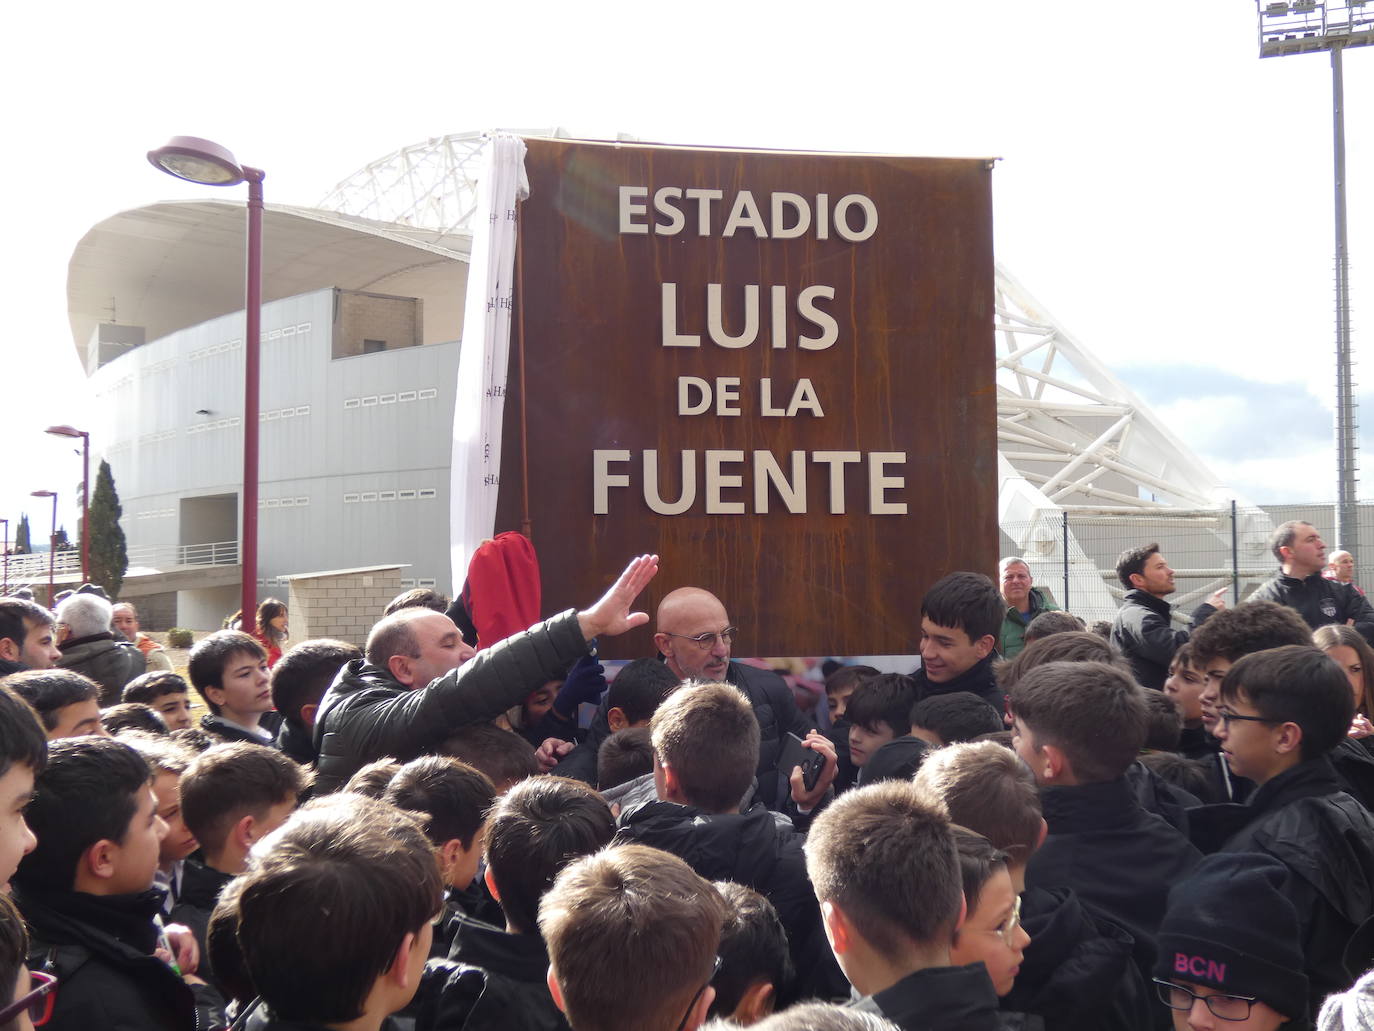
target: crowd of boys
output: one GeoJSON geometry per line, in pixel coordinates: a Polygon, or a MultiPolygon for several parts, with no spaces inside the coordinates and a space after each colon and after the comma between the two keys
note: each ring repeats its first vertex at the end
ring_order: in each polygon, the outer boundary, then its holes
{"type": "MultiPolygon", "coordinates": [[[[998,577],[953,572],[930,587],[920,609],[920,667],[905,674],[840,664],[812,720],[777,675],[731,658],[735,631],[722,601],[698,586],[667,592],[656,614],[656,655],[624,665],[608,683],[594,644],[649,621],[633,604],[659,570],[656,556],[637,557],[600,600],[492,642],[430,592],[411,592],[389,605],[364,644],[305,640],[274,664],[252,636],[221,630],[196,644],[184,677],[161,667],[125,677],[116,690],[63,662],[61,618],[27,600],[0,598],[0,1028],[111,1029],[673,1031],[750,1026],[770,1031],[1365,1027],[1374,1014],[1374,754],[1365,700],[1374,696],[1374,655],[1361,640],[1368,603],[1345,581],[1309,582],[1323,546],[1298,524],[1284,524],[1274,541],[1282,571],[1257,600],[1229,607],[1216,595],[1178,627],[1167,602],[1174,576],[1156,545],[1127,550],[1117,566],[1127,603],[1106,633],[1092,633],[1033,584],[1025,560],[1004,559],[998,577]],[[1312,638],[1329,608],[1355,631],[1312,638]]],[[[137,624],[117,628],[109,602],[87,592],[66,613],[84,619],[81,654],[147,663],[137,624]]]]}

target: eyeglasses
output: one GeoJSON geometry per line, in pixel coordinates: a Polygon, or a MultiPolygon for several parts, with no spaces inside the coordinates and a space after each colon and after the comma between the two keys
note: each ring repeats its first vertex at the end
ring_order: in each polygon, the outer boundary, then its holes
{"type": "Polygon", "coordinates": [[[1228,725],[1234,721],[1253,722],[1271,724],[1280,722],[1266,718],[1239,714],[1227,709],[1218,709],[1217,714],[1218,718],[1223,724],[1228,725]]]}
{"type": "Polygon", "coordinates": [[[681,1020],[677,1026],[676,1031],[684,1031],[688,1020],[705,990],[709,986],[722,967],[722,959],[718,954],[714,959],[714,965],[710,976],[694,994],[681,1020]]]}
{"type": "Polygon", "coordinates": [[[36,1027],[46,1024],[51,1017],[56,997],[54,992],[59,981],[55,976],[37,971],[30,971],[30,991],[0,1011],[0,1027],[15,1019],[19,1014],[27,1012],[32,1023],[36,1027]]]}
{"type": "Polygon", "coordinates": [[[1250,1015],[1253,1004],[1258,1000],[1254,997],[1223,994],[1199,995],[1182,986],[1155,978],[1154,982],[1161,1000],[1170,1009],[1182,1011],[1191,1010],[1196,1000],[1202,1000],[1213,1015],[1219,1019],[1229,1021],[1245,1021],[1250,1015]]]}
{"type": "Polygon", "coordinates": [[[718,637],[723,644],[730,646],[738,635],[738,627],[730,626],[718,633],[708,632],[693,636],[665,632],[667,636],[680,638],[690,642],[697,647],[703,649],[713,648],[718,637]]]}
{"type": "Polygon", "coordinates": [[[994,933],[998,934],[1004,945],[1011,949],[1013,945],[1013,940],[1015,933],[1020,926],[1021,912],[1021,899],[1018,895],[1014,902],[1012,911],[1005,922],[1000,926],[994,929],[994,933]]]}

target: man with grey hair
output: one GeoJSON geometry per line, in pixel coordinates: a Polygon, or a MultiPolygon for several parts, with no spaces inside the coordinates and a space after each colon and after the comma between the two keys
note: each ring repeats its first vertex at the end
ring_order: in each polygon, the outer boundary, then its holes
{"type": "Polygon", "coordinates": [[[118,703],[123,689],[128,682],[146,671],[147,665],[142,653],[133,645],[116,641],[112,629],[112,606],[110,602],[93,593],[75,593],[59,604],[56,615],[59,626],[66,628],[66,637],[58,644],[62,654],[57,664],[59,668],[69,669],[87,676],[101,686],[100,705],[104,707],[118,703]]]}
{"type": "Polygon", "coordinates": [[[1331,624],[1351,625],[1374,644],[1374,609],[1354,585],[1325,578],[1323,572],[1327,563],[1325,545],[1319,533],[1312,524],[1299,520],[1290,520],[1277,527],[1271,539],[1271,550],[1280,565],[1280,571],[1256,590],[1248,599],[1270,601],[1295,609],[1312,629],[1331,624]]]}
{"type": "Polygon", "coordinates": [[[999,588],[1007,607],[999,640],[999,652],[1006,659],[1014,658],[1025,647],[1025,632],[1031,621],[1042,612],[1061,609],[1042,589],[1034,587],[1029,566],[1024,559],[1009,555],[999,562],[999,588]]]}

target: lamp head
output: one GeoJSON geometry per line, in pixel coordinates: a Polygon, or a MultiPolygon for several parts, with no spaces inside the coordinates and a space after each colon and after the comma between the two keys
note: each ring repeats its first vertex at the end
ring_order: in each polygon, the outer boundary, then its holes
{"type": "Polygon", "coordinates": [[[55,497],[57,496],[56,492],[47,490],[39,490],[31,492],[31,496],[38,497],[55,497]]]}
{"type": "Polygon", "coordinates": [[[148,152],[147,157],[154,167],[183,180],[205,185],[230,186],[246,181],[244,171],[228,150],[213,142],[190,136],[177,136],[172,138],[164,146],[148,152]]]}
{"type": "Polygon", "coordinates": [[[85,438],[87,434],[68,425],[57,425],[48,427],[45,432],[48,434],[72,438],[85,438]]]}

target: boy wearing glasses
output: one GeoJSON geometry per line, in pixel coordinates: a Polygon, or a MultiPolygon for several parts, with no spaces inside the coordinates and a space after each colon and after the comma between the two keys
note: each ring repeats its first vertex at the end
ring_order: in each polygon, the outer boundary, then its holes
{"type": "Polygon", "coordinates": [[[1309,981],[1304,974],[1297,913],[1282,891],[1287,872],[1281,864],[1266,857],[1251,855],[1219,855],[1206,858],[1190,877],[1172,890],[1161,930],[1153,983],[1159,997],[1172,1012],[1173,1028],[1180,1030],[1227,1028],[1236,1031],[1275,1031],[1290,1020],[1302,1026],[1307,1013],[1309,981]]]}
{"type": "MultiPolygon", "coordinates": [[[[1233,773],[1251,778],[1259,786],[1245,805],[1210,805],[1191,812],[1194,839],[1208,846],[1219,841],[1223,853],[1260,853],[1278,860],[1289,872],[1283,892],[1298,912],[1313,1012],[1326,995],[1349,988],[1352,980],[1344,960],[1347,941],[1369,915],[1369,900],[1374,891],[1374,818],[1344,789],[1329,756],[1350,729],[1355,705],[1343,670],[1326,655],[1313,647],[1293,645],[1245,656],[1231,666],[1221,684],[1215,733],[1233,773]]],[[[1374,957],[1360,955],[1355,970],[1364,970],[1374,957]]]]}
{"type": "Polygon", "coordinates": [[[565,868],[539,904],[539,928],[549,948],[548,988],[575,1031],[695,1031],[703,1022],[716,993],[710,983],[720,965],[717,951],[725,916],[724,905],[716,891],[679,858],[638,844],[606,848],[565,868]]]}

